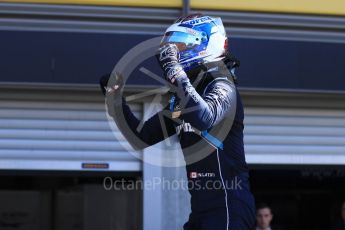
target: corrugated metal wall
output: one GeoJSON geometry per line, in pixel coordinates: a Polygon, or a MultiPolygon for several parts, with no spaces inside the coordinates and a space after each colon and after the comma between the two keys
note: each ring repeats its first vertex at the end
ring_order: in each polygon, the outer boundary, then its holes
{"type": "Polygon", "coordinates": [[[244,92],[245,112],[245,146],[248,163],[255,164],[273,164],[302,165],[306,164],[311,165],[345,165],[345,110],[343,101],[344,99],[344,94],[321,93],[281,92],[250,92],[244,92]]]}
{"type": "MultiPolygon", "coordinates": [[[[135,157],[125,148],[131,148],[117,128],[112,132],[106,116],[104,101],[99,92],[83,90],[59,90],[37,89],[33,90],[13,88],[14,89],[2,89],[0,93],[0,169],[34,169],[57,170],[82,170],[82,163],[104,163],[109,164],[109,170],[130,171],[141,171],[141,164],[139,159],[135,157]]],[[[131,104],[133,110],[138,117],[142,117],[142,106],[138,104],[131,104]]]]}
{"type": "Polygon", "coordinates": [[[262,164],[345,164],[345,110],[339,110],[311,109],[291,108],[287,109],[283,108],[247,108],[246,113],[246,131],[245,136],[246,150],[249,163],[262,164]]]}
{"type": "MultiPolygon", "coordinates": [[[[109,163],[110,170],[129,171],[141,171],[141,162],[125,149],[130,146],[119,131],[111,132],[110,125],[107,120],[103,99],[94,91],[45,90],[11,89],[2,89],[0,95],[0,169],[33,169],[56,170],[81,170],[81,163],[109,163]]],[[[334,97],[320,95],[311,97],[306,94],[298,101],[298,97],[291,98],[283,93],[262,97],[244,92],[245,114],[245,145],[248,163],[255,164],[336,164],[341,165],[345,164],[345,111],[341,103],[342,95],[334,97]]],[[[142,106],[138,104],[132,104],[133,109],[138,117],[142,117],[142,106]]]]}

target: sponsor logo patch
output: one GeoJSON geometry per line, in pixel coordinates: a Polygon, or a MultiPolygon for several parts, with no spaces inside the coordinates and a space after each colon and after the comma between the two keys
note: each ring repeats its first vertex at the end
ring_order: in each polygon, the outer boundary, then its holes
{"type": "Polygon", "coordinates": [[[216,174],[211,172],[199,172],[201,173],[195,172],[190,172],[190,177],[191,179],[202,178],[212,178],[216,176],[216,174]]]}
{"type": "Polygon", "coordinates": [[[197,173],[195,172],[191,172],[190,174],[190,178],[194,179],[197,178],[197,173]]]}

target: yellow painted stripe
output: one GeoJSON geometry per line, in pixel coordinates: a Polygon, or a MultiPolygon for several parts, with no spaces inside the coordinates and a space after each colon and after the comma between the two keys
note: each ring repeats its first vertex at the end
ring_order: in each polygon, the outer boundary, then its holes
{"type": "Polygon", "coordinates": [[[182,6],[182,0],[168,0],[170,1],[162,0],[0,0],[0,2],[4,2],[25,3],[38,3],[59,4],[73,4],[94,5],[105,5],[124,6],[128,6],[149,7],[169,7],[174,8],[178,7],[181,8],[182,6]]]}
{"type": "Polygon", "coordinates": [[[339,15],[345,15],[345,0],[236,0],[238,1],[230,0],[191,0],[191,7],[195,9],[231,10],[246,11],[268,12],[285,13],[295,13],[316,14],[339,15]]]}
{"type": "MultiPolygon", "coordinates": [[[[191,7],[194,9],[225,10],[267,12],[278,13],[296,13],[313,14],[336,15],[345,15],[345,0],[236,0],[238,1],[230,0],[191,0],[191,7]]],[[[0,0],[0,2],[11,2],[34,3],[68,4],[99,5],[129,6],[146,7],[160,7],[181,8],[183,0],[105,0],[0,0]]]]}

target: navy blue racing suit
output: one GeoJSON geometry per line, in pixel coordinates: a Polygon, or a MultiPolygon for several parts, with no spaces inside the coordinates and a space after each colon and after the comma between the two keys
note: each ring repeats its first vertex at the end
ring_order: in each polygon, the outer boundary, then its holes
{"type": "Polygon", "coordinates": [[[184,230],[245,230],[254,229],[255,219],[255,210],[254,199],[249,189],[248,170],[245,159],[243,139],[244,119],[243,107],[239,93],[232,79],[230,71],[215,67],[209,69],[202,74],[200,83],[193,87],[191,76],[178,79],[177,88],[174,101],[169,104],[162,110],[147,120],[138,132],[137,128],[140,122],[122,99],[122,107],[124,116],[131,130],[148,146],[153,145],[177,133],[185,159],[189,189],[191,196],[191,213],[188,221],[184,226],[184,230]],[[162,119],[165,123],[162,129],[162,119]],[[231,122],[224,122],[229,118],[231,122]]]}

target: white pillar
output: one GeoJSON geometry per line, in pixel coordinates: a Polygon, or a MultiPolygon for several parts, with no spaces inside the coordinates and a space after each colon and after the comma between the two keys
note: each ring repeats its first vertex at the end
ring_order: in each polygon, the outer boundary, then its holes
{"type": "MultiPolygon", "coordinates": [[[[143,230],[182,230],[183,224],[187,221],[190,210],[190,197],[186,188],[186,187],[176,190],[168,189],[168,187],[161,184],[143,190],[143,230]]],[[[143,176],[144,184],[147,182],[153,183],[159,179],[162,181],[164,180],[172,183],[173,180],[187,180],[185,168],[184,166],[176,167],[163,167],[156,164],[163,161],[166,146],[162,143],[159,143],[144,150],[143,153],[144,160],[143,165],[143,176]],[[147,160],[151,156],[154,155],[154,159],[156,166],[145,162],[145,156],[147,160]]],[[[156,112],[161,109],[160,100],[156,100],[156,103],[150,102],[144,104],[144,119],[146,120],[156,112]]],[[[180,149],[173,153],[178,159],[178,156],[182,157],[180,149]]],[[[177,143],[177,137],[173,136],[171,141],[177,143]]]]}
{"type": "MultiPolygon", "coordinates": [[[[162,205],[163,195],[163,190],[158,186],[149,186],[143,189],[143,230],[159,230],[164,229],[162,225],[162,211],[163,203],[162,205]]],[[[158,163],[163,153],[163,149],[161,148],[161,144],[157,144],[157,145],[144,149],[143,154],[143,183],[152,183],[158,178],[162,178],[162,167],[153,165],[145,162],[145,157],[149,157],[149,153],[154,153],[157,159],[158,163]]],[[[144,103],[143,114],[145,120],[152,116],[156,111],[152,110],[152,106],[159,108],[159,104],[153,104],[153,101],[148,103],[144,103]]]]}

